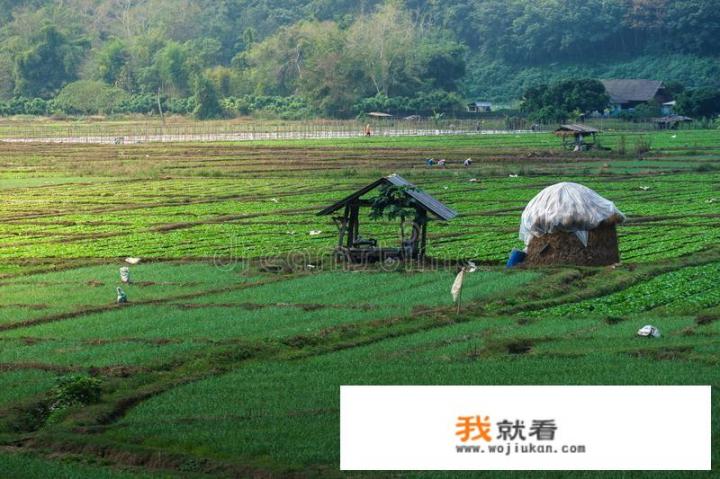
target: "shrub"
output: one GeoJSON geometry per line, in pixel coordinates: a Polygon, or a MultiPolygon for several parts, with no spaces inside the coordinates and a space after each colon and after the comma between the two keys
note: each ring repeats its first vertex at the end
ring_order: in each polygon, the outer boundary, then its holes
{"type": "Polygon", "coordinates": [[[195,107],[193,111],[195,118],[202,120],[220,118],[224,113],[219,101],[217,92],[212,82],[205,77],[200,76],[195,79],[194,86],[194,97],[195,107]]]}
{"type": "Polygon", "coordinates": [[[80,405],[86,405],[98,402],[100,398],[102,381],[97,378],[80,375],[74,375],[59,378],[57,383],[51,391],[51,407],[53,410],[80,405]]]}
{"type": "Polygon", "coordinates": [[[81,80],[66,85],[60,92],[54,100],[55,106],[64,113],[71,114],[96,114],[100,113],[105,114],[114,113],[128,95],[122,90],[99,81],[81,80]]]}
{"type": "Polygon", "coordinates": [[[623,110],[616,114],[616,118],[626,121],[635,122],[639,121],[640,118],[638,114],[635,110],[623,110]]]}
{"type": "Polygon", "coordinates": [[[531,119],[537,121],[562,120],[568,117],[570,112],[577,110],[581,113],[585,112],[602,111],[607,107],[610,99],[603,85],[600,81],[592,79],[571,79],[547,85],[541,85],[528,88],[523,95],[522,110],[532,115],[531,119]]]}
{"type": "Polygon", "coordinates": [[[264,114],[290,120],[295,119],[304,119],[314,116],[314,111],[308,103],[302,98],[296,96],[284,97],[276,96],[246,95],[241,97],[230,97],[224,98],[221,102],[222,107],[229,112],[242,115],[257,114],[264,114]]]}
{"type": "Polygon", "coordinates": [[[645,136],[641,136],[636,139],[635,145],[635,152],[637,156],[641,156],[641,155],[650,151],[651,149],[651,139],[645,136]]]}
{"type": "Polygon", "coordinates": [[[455,113],[463,109],[462,99],[455,93],[447,92],[443,90],[436,90],[429,92],[421,92],[413,97],[388,97],[382,94],[367,98],[362,99],[353,105],[352,109],[355,114],[362,114],[375,111],[388,112],[397,115],[406,115],[415,114],[427,116],[437,113],[455,113]]]}
{"type": "Polygon", "coordinates": [[[196,100],[192,97],[187,98],[170,98],[162,101],[164,111],[175,114],[179,114],[183,115],[192,113],[196,107],[196,100]]]}
{"type": "Polygon", "coordinates": [[[140,94],[128,97],[119,102],[116,111],[118,113],[144,113],[142,114],[158,113],[157,106],[157,99],[155,95],[147,94],[140,94]]]}
{"type": "Polygon", "coordinates": [[[44,115],[50,113],[54,107],[54,103],[52,100],[48,101],[41,98],[34,98],[16,97],[4,102],[0,100],[0,116],[25,115],[44,115]]]}
{"type": "Polygon", "coordinates": [[[619,138],[617,150],[618,154],[623,155],[625,155],[627,150],[626,141],[626,137],[627,136],[623,135],[619,138]]]}
{"type": "Polygon", "coordinates": [[[528,117],[531,121],[543,124],[553,123],[565,121],[569,116],[568,112],[553,106],[546,106],[538,110],[533,112],[528,115],[528,117]]]}
{"type": "Polygon", "coordinates": [[[661,105],[654,101],[638,105],[635,109],[635,113],[638,119],[646,120],[655,117],[659,117],[661,114],[661,105]]]}
{"type": "Polygon", "coordinates": [[[678,96],[676,108],[681,114],[693,117],[712,117],[720,114],[720,90],[709,88],[704,88],[700,89],[687,91],[678,96]]]}

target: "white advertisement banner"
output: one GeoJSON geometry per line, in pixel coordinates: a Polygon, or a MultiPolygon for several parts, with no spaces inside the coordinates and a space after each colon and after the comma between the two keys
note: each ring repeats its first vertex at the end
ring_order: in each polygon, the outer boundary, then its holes
{"type": "Polygon", "coordinates": [[[340,393],[341,407],[340,428],[341,470],[711,470],[711,386],[342,386],[340,393]]]}

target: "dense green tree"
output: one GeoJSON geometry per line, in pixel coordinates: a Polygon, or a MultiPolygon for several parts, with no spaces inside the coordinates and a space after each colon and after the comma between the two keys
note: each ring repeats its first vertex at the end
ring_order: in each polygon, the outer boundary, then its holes
{"type": "Polygon", "coordinates": [[[720,90],[709,88],[701,88],[703,89],[689,90],[681,94],[677,99],[677,103],[676,108],[679,113],[692,117],[699,118],[704,117],[708,118],[720,115],[720,90]]]}
{"type": "Polygon", "coordinates": [[[380,6],[373,14],[361,16],[349,29],[346,49],[346,53],[361,65],[376,94],[388,95],[401,93],[408,86],[408,82],[417,81],[417,72],[412,70],[417,64],[412,58],[420,41],[419,32],[409,12],[403,8],[400,2],[392,1],[380,6]]]}
{"type": "Polygon", "coordinates": [[[81,80],[66,85],[59,93],[55,99],[56,106],[63,112],[73,114],[92,114],[101,113],[106,114],[113,113],[122,103],[128,99],[127,93],[116,87],[110,86],[105,83],[99,81],[85,80],[81,80]]]}
{"type": "Polygon", "coordinates": [[[528,88],[523,97],[522,108],[529,113],[531,118],[540,121],[561,121],[567,119],[573,112],[588,113],[594,111],[602,111],[609,105],[609,98],[601,82],[591,79],[581,79],[577,80],[569,80],[549,85],[542,85],[528,88]]]}
{"type": "Polygon", "coordinates": [[[52,96],[67,83],[77,78],[77,71],[86,49],[89,45],[87,41],[83,39],[71,40],[54,26],[50,25],[44,27],[33,37],[31,47],[15,55],[15,90],[17,94],[26,96],[47,98],[52,96]]]}
{"type": "Polygon", "coordinates": [[[514,100],[529,87],[567,78],[647,78],[677,80],[691,88],[720,86],[720,0],[456,0],[448,3],[435,0],[67,0],[0,0],[0,98],[16,95],[52,97],[66,84],[80,79],[99,80],[138,96],[157,95],[180,104],[180,98],[192,98],[191,78],[201,73],[209,77],[221,96],[273,95],[300,96],[323,114],[346,115],[365,99],[378,96],[411,99],[437,92],[460,92],[471,99],[514,100]]]}
{"type": "Polygon", "coordinates": [[[157,73],[157,77],[160,82],[162,90],[178,95],[183,96],[189,93],[190,85],[190,79],[192,72],[191,65],[187,48],[175,42],[170,42],[157,52],[155,59],[155,70],[157,73]]]}
{"type": "Polygon", "coordinates": [[[363,72],[357,62],[350,56],[345,56],[345,48],[346,42],[343,31],[333,22],[323,22],[321,26],[315,29],[315,33],[306,37],[303,65],[297,83],[296,93],[306,98],[323,114],[335,116],[349,116],[352,112],[352,106],[357,99],[365,94],[367,90],[363,72]]]}
{"type": "Polygon", "coordinates": [[[12,59],[7,55],[3,55],[0,49],[0,99],[13,97],[14,87],[13,64],[12,59]]]}
{"type": "Polygon", "coordinates": [[[93,77],[106,83],[112,85],[119,86],[128,89],[128,85],[122,83],[127,83],[128,66],[130,59],[130,53],[126,43],[118,39],[113,39],[108,42],[96,53],[95,58],[96,65],[93,77]]]}
{"type": "Polygon", "coordinates": [[[219,118],[223,116],[223,111],[217,93],[213,84],[209,79],[202,75],[199,75],[195,78],[193,87],[194,93],[194,98],[196,106],[193,112],[194,117],[201,120],[219,118]]]}
{"type": "Polygon", "coordinates": [[[424,39],[418,50],[418,61],[420,65],[419,77],[432,88],[448,91],[456,91],[459,82],[466,73],[466,64],[465,60],[466,48],[460,44],[447,38],[430,39],[429,41],[424,39]]]}
{"type": "Polygon", "coordinates": [[[687,52],[712,54],[717,55],[720,51],[720,0],[674,0],[668,3],[667,13],[663,21],[662,33],[665,40],[662,44],[669,48],[680,48],[687,52]]]}

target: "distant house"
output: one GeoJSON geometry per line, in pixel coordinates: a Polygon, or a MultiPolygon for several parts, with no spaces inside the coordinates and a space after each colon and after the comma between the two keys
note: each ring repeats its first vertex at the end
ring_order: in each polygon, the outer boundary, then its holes
{"type": "Polygon", "coordinates": [[[639,105],[654,100],[661,104],[669,101],[672,99],[666,91],[662,81],[638,79],[612,79],[608,80],[601,80],[610,98],[611,107],[614,112],[618,112],[624,110],[633,109],[639,105]]]}
{"type": "Polygon", "coordinates": [[[379,119],[389,119],[393,118],[393,115],[387,113],[381,112],[372,112],[368,113],[368,117],[379,119]]]}
{"type": "Polygon", "coordinates": [[[672,100],[674,101],[669,101],[662,104],[661,109],[661,113],[666,116],[673,115],[676,105],[676,101],[672,100]]]}
{"type": "Polygon", "coordinates": [[[492,111],[492,103],[485,101],[476,101],[471,103],[467,104],[467,111],[471,113],[475,113],[490,112],[492,111]]]}

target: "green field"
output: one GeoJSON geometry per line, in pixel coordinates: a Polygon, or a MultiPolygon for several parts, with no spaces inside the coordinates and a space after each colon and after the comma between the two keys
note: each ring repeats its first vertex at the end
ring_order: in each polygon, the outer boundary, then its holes
{"type": "MultiPolygon", "coordinates": [[[[59,144],[0,144],[0,477],[119,478],[150,477],[346,477],[339,467],[339,385],[352,384],[707,384],[713,385],[713,473],[545,473],[539,477],[713,477],[720,462],[720,224],[720,131],[684,130],[675,132],[605,133],[600,140],[614,151],[575,154],[562,150],[558,139],[548,134],[187,144],[89,145],[59,144]],[[461,213],[451,223],[430,223],[429,254],[438,265],[385,265],[361,269],[335,263],[329,255],[338,235],[333,223],[315,212],[379,177],[397,172],[461,213]],[[611,268],[559,267],[505,271],[502,264],[511,248],[520,245],[516,235],[523,206],[542,188],[559,181],[578,181],[613,201],[629,218],[619,229],[622,264],[611,268]],[[76,376],[96,378],[100,397],[86,404],[58,402],[61,380],[76,376]],[[458,260],[475,260],[480,270],[467,276],[461,313],[456,313],[449,292],[458,260]],[[131,268],[133,283],[124,287],[130,303],[115,304],[120,269],[129,255],[144,260],[131,268]],[[659,326],[663,337],[649,340],[634,335],[645,323],[659,326]],[[424,157],[448,158],[446,169],[425,167],[424,157]],[[648,141],[652,150],[640,154],[634,146],[648,141]],[[474,159],[472,168],[461,167],[468,156],[474,159]]],[[[365,221],[363,229],[388,244],[397,240],[396,224],[365,221]]],[[[457,477],[438,473],[376,474],[361,477],[457,477]]],[[[489,472],[467,477],[527,477],[489,472]]]]}

